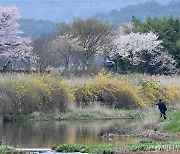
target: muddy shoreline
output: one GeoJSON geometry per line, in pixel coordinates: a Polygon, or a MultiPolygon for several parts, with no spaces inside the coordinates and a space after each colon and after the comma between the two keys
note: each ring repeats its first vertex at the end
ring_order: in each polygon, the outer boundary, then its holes
{"type": "Polygon", "coordinates": [[[25,119],[11,118],[7,118],[3,119],[1,116],[0,121],[3,122],[15,122],[30,121],[64,121],[68,120],[66,121],[75,120],[119,120],[117,119],[121,120],[125,119],[124,120],[128,119],[126,120],[130,119],[128,120],[133,119],[137,119],[139,118],[125,117],[114,117],[108,116],[110,117],[92,117],[88,118],[90,117],[86,118],[80,117],[76,118],[78,117],[74,118],[69,117],[65,118],[67,117],[50,118],[41,118],[25,119]]]}

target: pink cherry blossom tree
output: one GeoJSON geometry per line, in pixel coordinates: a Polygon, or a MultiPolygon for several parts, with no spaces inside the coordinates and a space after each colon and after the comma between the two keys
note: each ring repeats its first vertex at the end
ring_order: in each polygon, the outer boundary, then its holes
{"type": "Polygon", "coordinates": [[[151,32],[143,34],[131,32],[129,33],[124,32],[123,29],[125,27],[120,27],[118,32],[114,40],[114,44],[116,48],[117,49],[110,53],[111,57],[114,57],[119,56],[127,59],[134,65],[138,65],[141,63],[149,63],[147,64],[155,70],[153,71],[157,73],[161,73],[165,70],[170,73],[173,73],[177,71],[176,68],[176,62],[173,58],[173,56],[169,54],[170,53],[164,51],[162,44],[162,41],[158,39],[158,37],[155,33],[151,32]]]}
{"type": "Polygon", "coordinates": [[[22,33],[19,29],[19,25],[15,20],[20,18],[20,15],[16,7],[14,6],[0,6],[0,54],[6,56],[6,57],[8,60],[12,60],[13,58],[18,59],[25,61],[33,56],[31,44],[31,38],[25,37],[21,37],[20,34],[22,33]]]}

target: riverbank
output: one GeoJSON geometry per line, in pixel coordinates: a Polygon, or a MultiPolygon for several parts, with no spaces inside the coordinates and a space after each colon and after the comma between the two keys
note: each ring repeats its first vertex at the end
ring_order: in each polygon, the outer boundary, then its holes
{"type": "MultiPolygon", "coordinates": [[[[126,124],[127,128],[129,132],[126,132],[125,137],[127,135],[132,137],[147,138],[157,140],[176,140],[180,139],[179,129],[180,125],[178,125],[178,122],[180,118],[180,113],[178,110],[179,107],[177,106],[173,108],[169,106],[169,110],[167,113],[168,120],[164,120],[159,118],[159,111],[155,108],[147,108],[149,109],[143,108],[132,110],[112,109],[102,106],[96,104],[90,107],[84,108],[74,108],[70,110],[65,112],[57,113],[46,114],[37,112],[30,114],[25,114],[17,115],[13,120],[17,122],[34,121],[59,121],[57,122],[66,121],[74,121],[85,120],[89,121],[100,120],[131,120],[130,124],[126,124]],[[174,132],[174,124],[176,124],[176,132],[174,132]],[[172,129],[174,133],[170,133],[172,132],[172,129]]],[[[108,134],[102,134],[103,139],[104,138],[108,138],[108,134]]],[[[111,138],[114,135],[117,137],[119,135],[115,134],[111,134],[111,138]]],[[[116,129],[121,130],[121,127],[116,129]]]]}
{"type": "Polygon", "coordinates": [[[106,106],[101,105],[97,103],[97,104],[82,108],[81,107],[69,106],[67,111],[63,112],[49,112],[45,113],[41,112],[34,112],[30,114],[21,114],[6,116],[4,116],[4,122],[16,121],[49,121],[53,120],[57,121],[76,120],[106,120],[125,119],[141,119],[144,115],[144,111],[142,108],[136,109],[127,110],[123,109],[118,109],[110,108],[106,106]]]}
{"type": "Polygon", "coordinates": [[[154,126],[147,129],[143,129],[143,131],[142,132],[138,132],[137,135],[139,137],[145,137],[156,140],[165,141],[171,141],[180,140],[180,115],[179,106],[173,107],[174,108],[169,108],[169,111],[167,113],[167,118],[166,120],[158,118],[157,117],[157,121],[152,125],[154,126]]]}
{"type": "Polygon", "coordinates": [[[29,153],[44,153],[44,154],[48,153],[52,154],[57,153],[88,153],[107,154],[120,154],[118,153],[125,154],[154,154],[154,153],[158,154],[162,153],[169,154],[175,154],[179,153],[180,149],[180,141],[178,142],[170,141],[172,142],[167,141],[163,142],[159,142],[151,140],[143,140],[139,142],[132,144],[128,144],[123,147],[118,147],[112,144],[91,144],[87,145],[79,144],[63,144],[51,147],[53,148],[51,149],[16,149],[21,153],[26,152],[26,154],[29,153]]]}
{"type": "MultiPolygon", "coordinates": [[[[0,113],[2,116],[4,122],[17,121],[27,122],[28,121],[54,121],[58,123],[69,121],[88,120],[94,121],[99,120],[128,119],[132,122],[124,127],[118,124],[110,127],[106,130],[99,131],[98,133],[95,133],[94,138],[98,135],[107,139],[113,140],[113,135],[117,137],[128,136],[132,137],[145,138],[164,141],[165,140],[179,140],[180,122],[179,124],[180,114],[176,114],[180,108],[180,107],[174,105],[176,101],[178,103],[180,91],[179,82],[173,82],[177,85],[166,85],[167,79],[163,84],[158,81],[160,80],[155,81],[147,78],[138,79],[133,77],[129,78],[124,76],[112,76],[102,73],[97,76],[86,79],[83,81],[78,78],[74,79],[65,79],[57,75],[28,75],[20,76],[16,75],[2,76],[0,83],[0,113]],[[159,118],[159,112],[157,107],[152,107],[151,103],[159,98],[161,98],[166,101],[169,102],[167,115],[168,119],[165,121],[159,118]],[[110,134],[114,127],[116,130],[116,134],[110,134]]],[[[76,134],[71,134],[74,139],[79,130],[84,130],[81,127],[76,134]]],[[[64,126],[59,129],[63,132],[66,131],[64,126]]],[[[90,130],[86,129],[81,133],[91,132],[90,130]]],[[[22,128],[21,126],[17,126],[20,133],[22,128]]],[[[29,134],[24,133],[23,136],[26,135],[28,140],[29,134]]],[[[88,124],[87,128],[91,128],[92,124],[88,124]]],[[[54,133],[55,129],[50,129],[54,133]]],[[[89,138],[92,139],[92,133],[89,138]]],[[[68,133],[72,133],[71,129],[68,133]]],[[[60,132],[58,128],[58,132],[55,135],[60,132]]]]}
{"type": "MultiPolygon", "coordinates": [[[[167,154],[178,154],[180,150],[179,146],[176,142],[176,144],[170,144],[164,143],[166,144],[159,143],[156,145],[143,145],[138,143],[138,144],[131,145],[131,149],[128,145],[126,148],[122,149],[118,148],[113,145],[101,145],[103,144],[95,145],[73,145],[67,144],[69,145],[62,144],[64,145],[59,145],[57,149],[53,150],[54,149],[15,149],[0,151],[3,154],[56,154],[60,153],[69,154],[79,154],[89,152],[87,153],[108,154],[162,154],[160,153],[167,154]],[[133,146],[133,150],[132,148],[133,146]]],[[[7,145],[6,148],[8,147],[7,145]]],[[[1,145],[0,147],[1,149],[1,145]]]]}
{"type": "MultiPolygon", "coordinates": [[[[116,136],[112,134],[109,134],[109,138],[108,140],[113,143],[114,143],[115,148],[113,149],[113,153],[110,154],[125,153],[129,153],[135,154],[142,153],[142,154],[146,153],[150,154],[155,152],[158,153],[159,144],[160,145],[169,145],[173,147],[172,145],[174,144],[174,147],[177,146],[177,143],[180,144],[177,138],[177,142],[174,142],[175,138],[174,139],[172,138],[173,143],[172,141],[171,144],[168,138],[165,139],[169,141],[169,142],[159,141],[150,140],[146,140],[143,138],[149,138],[149,136],[142,135],[144,136],[139,136],[139,142],[132,143],[130,147],[127,143],[123,147],[119,146],[123,144],[116,144],[112,141],[114,140],[118,141],[119,139],[124,137],[126,132],[125,133],[126,129],[125,125],[117,125],[118,123],[113,126],[113,125],[109,127],[106,132],[108,132],[112,130],[112,128],[116,129],[116,132],[120,133],[120,129],[124,129],[122,130],[122,134],[121,136],[116,134],[116,136]],[[153,151],[149,152],[146,151],[150,149],[144,149],[148,147],[153,151]],[[128,148],[131,147],[135,148],[136,149],[128,148]],[[122,128],[119,127],[122,126],[122,128]],[[155,149],[155,150],[153,149],[154,147],[155,149]],[[144,144],[145,142],[145,146],[144,144]]],[[[49,133],[47,130],[47,126],[51,125],[50,129],[52,133],[51,135],[58,135],[59,129],[61,132],[70,134],[70,136],[74,138],[72,132],[72,128],[68,131],[67,132],[64,130],[68,129],[66,128],[63,130],[58,127],[54,127],[56,126],[52,123],[41,122],[39,125],[40,127],[43,124],[45,124],[45,128],[46,132],[42,135],[45,137],[44,135],[49,133]],[[58,131],[56,132],[55,133],[56,128],[58,131]]],[[[129,138],[133,137],[134,132],[137,128],[135,127],[133,127],[133,131],[127,131],[127,135],[130,134],[132,135],[128,136],[129,138]]],[[[19,130],[23,131],[22,127],[26,129],[29,128],[27,126],[32,122],[26,124],[26,122],[22,122],[22,126],[19,130]]],[[[88,132],[91,130],[92,132],[92,129],[86,129],[83,127],[79,127],[81,128],[79,129],[77,129],[79,133],[81,133],[80,130],[80,129],[84,132],[88,132]]],[[[43,131],[43,127],[42,127],[39,129],[37,127],[37,125],[33,126],[35,127],[32,127],[34,133],[36,134],[35,129],[37,129],[39,131],[43,131]]],[[[56,123],[66,123],[68,122],[67,126],[70,127],[73,127],[69,125],[69,124],[73,123],[70,121],[64,121],[60,122],[56,121],[56,123]]],[[[91,123],[88,123],[88,121],[85,121],[86,127],[85,125],[86,128],[93,127],[91,123]]],[[[28,137],[28,138],[30,142],[31,138],[27,133],[24,133],[23,138],[28,137]]],[[[148,134],[153,134],[152,131],[156,132],[159,132],[157,131],[152,130],[148,132],[150,133],[148,134]]],[[[101,124],[99,120],[97,123],[98,125],[102,125],[102,122],[101,124]]],[[[96,138],[99,133],[98,132],[95,136],[96,138]]],[[[60,146],[60,145],[56,146],[53,146],[54,148],[60,146]]],[[[50,154],[53,154],[52,151],[49,151],[50,154]]],[[[176,134],[173,133],[174,137],[178,134],[176,134]]],[[[92,137],[94,136],[89,135],[91,136],[90,138],[92,141],[92,137]]],[[[79,122],[75,120],[74,123],[75,123],[79,122]]],[[[18,127],[20,124],[21,123],[17,123],[18,127]]],[[[163,150],[163,152],[164,154],[164,151],[169,152],[165,150],[163,150]]],[[[130,127],[134,124],[131,125],[131,124],[127,126],[131,126],[130,127]]],[[[77,143],[77,140],[75,140],[75,143],[77,143]]],[[[111,120],[107,120],[110,122],[111,122],[111,120]]],[[[104,131],[98,131],[102,133],[102,132],[104,131]]],[[[78,124],[77,123],[76,127],[76,129],[78,124]]],[[[97,126],[94,127],[97,129],[97,126]]],[[[62,135],[59,135],[63,138],[65,138],[61,136],[62,135]]],[[[151,138],[153,136],[151,135],[150,135],[151,138]]],[[[68,148],[69,148],[69,146],[65,147],[68,148]]],[[[32,123],[36,123],[38,122],[34,122],[32,123]]],[[[60,128],[64,128],[64,126],[60,128]]],[[[31,131],[30,134],[32,134],[33,135],[31,131]]],[[[136,136],[134,135],[134,137],[138,137],[136,136]]],[[[85,136],[82,138],[86,138],[85,136]]],[[[39,140],[41,143],[43,142],[39,140]]],[[[97,121],[92,120],[95,122],[97,121]]],[[[168,134],[166,133],[165,133],[166,135],[168,134]]],[[[106,140],[105,138],[104,142],[106,140]]],[[[35,141],[34,144],[36,144],[35,141]]],[[[159,151],[162,152],[162,150],[159,151]]],[[[9,133],[11,134],[8,130],[9,133]]],[[[159,135],[158,133],[157,136],[159,135]]],[[[40,147],[42,146],[37,146],[40,147]]]]}

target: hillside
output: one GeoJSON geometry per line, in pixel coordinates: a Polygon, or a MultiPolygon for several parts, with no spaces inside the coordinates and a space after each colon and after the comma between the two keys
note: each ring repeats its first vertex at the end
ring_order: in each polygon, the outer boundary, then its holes
{"type": "Polygon", "coordinates": [[[108,21],[113,24],[117,25],[123,22],[129,22],[132,20],[132,16],[134,16],[137,18],[138,18],[143,21],[148,17],[146,16],[155,17],[167,17],[172,16],[176,18],[179,18],[180,16],[180,1],[178,0],[174,0],[176,1],[172,1],[165,5],[163,5],[155,1],[151,1],[144,3],[134,5],[130,5],[123,8],[119,10],[113,10],[106,14],[104,13],[96,14],[96,16],[106,21],[108,21]]]}
{"type": "Polygon", "coordinates": [[[20,28],[23,32],[22,36],[29,36],[33,38],[36,38],[41,35],[45,34],[49,34],[53,32],[54,30],[54,24],[56,24],[50,21],[44,20],[27,19],[21,19],[19,20],[18,21],[19,25],[20,23],[20,28]]]}
{"type": "MultiPolygon", "coordinates": [[[[145,20],[147,16],[156,17],[168,17],[172,15],[174,18],[180,17],[180,1],[178,0],[173,1],[169,2],[167,0],[162,3],[162,0],[157,2],[155,1],[148,1],[144,3],[142,3],[131,5],[126,6],[119,9],[110,10],[109,12],[105,13],[102,12],[105,11],[105,8],[109,8],[107,9],[113,8],[113,4],[116,3],[120,5],[114,6],[115,7],[120,7],[129,3],[133,4],[134,0],[129,0],[125,2],[119,3],[122,1],[120,0],[112,1],[112,4],[107,7],[107,4],[111,2],[107,0],[104,0],[105,1],[101,5],[96,7],[104,7],[104,10],[100,10],[98,11],[102,13],[95,13],[95,9],[93,14],[91,16],[95,15],[98,17],[115,25],[118,25],[123,22],[128,22],[132,20],[132,16],[136,16],[134,17],[141,19],[139,20],[145,21],[145,20]]],[[[29,36],[33,38],[37,38],[39,36],[43,34],[52,33],[54,30],[55,21],[50,21],[54,18],[52,17],[54,16],[50,17],[53,12],[49,12],[49,14],[49,15],[43,17],[49,19],[47,20],[40,19],[41,17],[42,19],[41,14],[46,11],[48,12],[46,9],[42,9],[44,4],[47,8],[48,1],[49,0],[45,0],[42,6],[40,5],[40,1],[38,0],[39,3],[29,3],[34,1],[27,0],[25,3],[20,2],[20,0],[16,0],[17,4],[18,5],[19,5],[22,16],[22,17],[26,17],[31,16],[32,18],[23,18],[18,21],[20,25],[23,32],[23,36],[29,36]],[[24,8],[22,11],[21,9],[22,6],[25,6],[29,8],[29,10],[24,8]],[[36,8],[40,8],[35,11],[32,10],[36,8]],[[32,4],[33,6],[34,4],[33,9],[30,9],[32,4]],[[39,16],[35,15],[40,11],[39,16]],[[25,10],[25,13],[21,12],[25,10]],[[29,14],[28,13],[28,12],[33,12],[29,14]],[[33,18],[33,13],[35,17],[33,18]]],[[[72,20],[70,16],[66,16],[66,12],[63,14],[58,14],[58,10],[55,11],[57,11],[56,16],[56,18],[62,19],[62,16],[66,17],[69,20],[63,19],[63,20],[69,22],[67,21],[72,20]]],[[[87,11],[84,11],[84,15],[80,16],[82,17],[86,16],[87,11]]],[[[6,3],[9,2],[13,0],[7,0],[6,2],[5,4],[12,4],[10,3],[6,3]]],[[[53,5],[49,5],[49,10],[50,10],[53,5]]],[[[90,7],[90,6],[86,4],[86,8],[90,7]]],[[[97,2],[99,3],[102,2],[103,0],[101,0],[97,2]]],[[[69,15],[73,12],[68,11],[69,15]]],[[[139,0],[135,2],[141,2],[141,0],[139,0]]],[[[92,10],[91,14],[94,11],[92,10]]],[[[78,15],[78,10],[77,13],[78,15]]],[[[72,10],[73,11],[73,7],[72,10]]]]}
{"type": "MultiPolygon", "coordinates": [[[[61,20],[70,21],[72,18],[77,17],[84,17],[91,16],[97,13],[107,13],[110,11],[115,9],[120,10],[120,9],[129,5],[133,5],[141,3],[143,3],[150,0],[97,0],[0,0],[0,4],[7,5],[16,5],[18,8],[22,16],[22,18],[30,18],[38,20],[40,19],[53,21],[57,21],[61,20]]],[[[155,0],[160,3],[165,4],[171,0],[155,0]]]]}

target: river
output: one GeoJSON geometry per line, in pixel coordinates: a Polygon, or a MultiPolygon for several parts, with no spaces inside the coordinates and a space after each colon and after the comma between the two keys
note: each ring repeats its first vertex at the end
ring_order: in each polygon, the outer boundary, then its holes
{"type": "Polygon", "coordinates": [[[111,137],[111,134],[115,134],[122,135],[128,133],[129,129],[126,126],[132,121],[126,120],[93,120],[91,121],[87,120],[83,121],[73,120],[71,121],[43,121],[39,122],[35,121],[25,122],[4,123],[0,123],[0,140],[5,144],[10,145],[17,148],[49,148],[53,145],[66,144],[64,143],[76,144],[80,144],[103,143],[113,143],[117,145],[121,145],[132,142],[137,142],[138,139],[124,137],[116,139],[111,137]]]}

